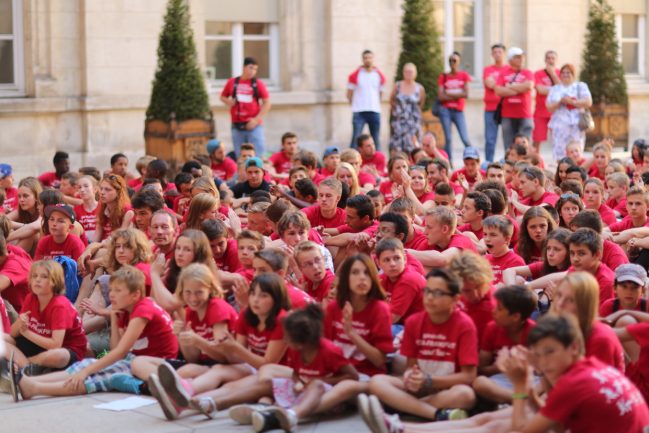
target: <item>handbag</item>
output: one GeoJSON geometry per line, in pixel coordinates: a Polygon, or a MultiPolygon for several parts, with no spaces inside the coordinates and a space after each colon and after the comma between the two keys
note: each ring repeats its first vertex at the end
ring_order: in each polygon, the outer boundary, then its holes
{"type": "MultiPolygon", "coordinates": [[[[579,112],[578,127],[581,131],[589,132],[594,130],[595,126],[593,118],[589,108],[585,108],[579,112]]],[[[579,89],[578,91],[578,99],[579,97],[579,89]]]]}
{"type": "MultiPolygon", "coordinates": [[[[438,99],[440,98],[436,98],[433,103],[431,110],[432,114],[436,117],[439,117],[441,112],[442,104],[442,102],[438,99]]],[[[443,76],[444,78],[443,83],[445,86],[446,78],[446,73],[444,73],[443,76]]]]}
{"type": "MultiPolygon", "coordinates": [[[[499,125],[502,123],[502,108],[504,99],[505,98],[501,97],[495,110],[493,116],[494,122],[499,125]]],[[[509,82],[510,84],[514,82],[517,76],[520,72],[521,71],[517,71],[511,81],[509,82]]]]}

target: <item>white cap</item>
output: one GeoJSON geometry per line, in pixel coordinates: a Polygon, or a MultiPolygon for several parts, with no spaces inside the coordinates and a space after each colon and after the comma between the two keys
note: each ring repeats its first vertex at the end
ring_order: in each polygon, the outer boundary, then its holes
{"type": "Polygon", "coordinates": [[[523,55],[524,53],[523,49],[522,49],[518,47],[511,47],[508,51],[508,59],[510,60],[514,57],[523,55]]]}

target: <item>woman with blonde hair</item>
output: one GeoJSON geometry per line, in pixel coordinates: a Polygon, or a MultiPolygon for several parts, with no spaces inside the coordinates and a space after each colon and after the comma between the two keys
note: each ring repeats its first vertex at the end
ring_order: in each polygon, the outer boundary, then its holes
{"type": "Polygon", "coordinates": [[[391,125],[390,152],[410,152],[415,146],[412,137],[419,138],[421,126],[421,111],[425,102],[426,96],[425,90],[423,86],[415,81],[417,76],[417,67],[412,63],[407,63],[403,65],[402,73],[403,79],[396,82],[390,97],[391,111],[391,125]]]}
{"type": "Polygon", "coordinates": [[[358,176],[355,168],[350,164],[346,162],[341,162],[336,170],[334,175],[340,182],[348,185],[350,191],[349,193],[349,197],[355,196],[360,193],[360,189],[359,185],[358,176]]]}

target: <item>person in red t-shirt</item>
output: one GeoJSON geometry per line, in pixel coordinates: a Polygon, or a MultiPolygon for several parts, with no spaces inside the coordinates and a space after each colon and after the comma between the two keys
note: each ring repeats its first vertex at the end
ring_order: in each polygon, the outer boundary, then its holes
{"type": "Polygon", "coordinates": [[[174,215],[165,210],[161,210],[154,213],[151,218],[148,231],[148,237],[153,243],[153,254],[163,254],[165,257],[165,261],[170,261],[173,257],[175,246],[175,242],[178,226],[178,222],[174,215]]]}
{"type": "Polygon", "coordinates": [[[520,432],[536,431],[569,430],[574,433],[602,433],[611,431],[613,425],[618,431],[639,432],[649,423],[649,410],[638,389],[619,371],[591,357],[584,358],[583,340],[575,320],[568,316],[549,315],[540,319],[528,335],[529,350],[519,349],[512,351],[504,362],[505,372],[513,384],[513,406],[511,426],[520,432]],[[529,384],[532,376],[529,359],[535,360],[533,369],[542,373],[551,386],[544,406],[530,419],[528,411],[529,384]]]}
{"type": "Polygon", "coordinates": [[[647,299],[643,296],[645,287],[647,283],[647,272],[641,265],[630,263],[621,265],[616,269],[614,285],[615,298],[611,298],[602,304],[599,309],[599,316],[608,319],[613,322],[618,320],[610,320],[609,316],[619,311],[630,310],[634,310],[644,312],[649,312],[647,305],[647,299]]]}
{"type": "Polygon", "coordinates": [[[591,209],[598,212],[605,226],[609,226],[617,222],[614,211],[604,203],[604,198],[605,190],[602,181],[596,178],[589,178],[584,184],[584,190],[583,201],[586,209],[591,209]]]}
{"type": "Polygon", "coordinates": [[[439,117],[443,130],[445,138],[445,152],[447,153],[449,162],[452,162],[452,124],[455,124],[461,139],[465,147],[471,146],[468,132],[464,115],[464,109],[465,101],[468,96],[468,90],[471,77],[466,71],[460,70],[461,56],[459,52],[455,51],[449,57],[449,62],[450,72],[440,74],[438,81],[438,98],[441,103],[439,113],[439,117]]]}
{"type": "Polygon", "coordinates": [[[46,172],[40,175],[38,178],[44,188],[51,188],[58,189],[60,186],[62,176],[66,173],[70,171],[69,155],[65,152],[61,151],[57,151],[53,158],[53,164],[55,168],[55,172],[46,172]]]}
{"type": "Polygon", "coordinates": [[[213,176],[222,180],[227,181],[231,179],[237,172],[237,163],[225,154],[225,146],[220,140],[215,138],[208,141],[207,146],[207,152],[211,162],[211,167],[213,176]]]}
{"type": "Polygon", "coordinates": [[[285,132],[281,138],[281,150],[273,154],[269,159],[273,169],[271,172],[272,176],[278,179],[285,179],[287,176],[289,171],[293,166],[293,158],[298,152],[298,138],[296,134],[292,132],[285,132]]]}
{"type": "Polygon", "coordinates": [[[323,156],[323,166],[320,170],[320,174],[326,178],[334,175],[341,161],[341,154],[339,148],[335,146],[330,146],[325,149],[323,156]]]}
{"type": "Polygon", "coordinates": [[[359,187],[364,191],[369,191],[375,188],[377,181],[377,176],[369,172],[370,166],[362,167],[362,158],[360,153],[358,150],[349,148],[350,149],[344,149],[340,154],[340,162],[347,162],[353,167],[357,175],[359,187]]]}
{"type": "Polygon", "coordinates": [[[518,195],[512,191],[511,198],[511,202],[518,213],[523,214],[531,207],[538,206],[544,203],[554,206],[560,197],[544,188],[546,178],[544,173],[539,167],[529,166],[522,169],[518,177],[519,183],[519,187],[522,197],[519,201],[518,195]]]}
{"type": "Polygon", "coordinates": [[[527,346],[527,335],[534,326],[534,322],[530,317],[537,307],[537,302],[534,293],[521,285],[503,286],[495,292],[496,305],[493,311],[493,320],[486,327],[480,346],[480,361],[479,370],[480,374],[473,383],[474,391],[480,396],[494,402],[511,404],[512,394],[509,382],[497,366],[495,361],[499,351],[504,348],[510,348],[520,345],[527,346]]]}
{"type": "Polygon", "coordinates": [[[617,172],[608,175],[606,180],[607,194],[607,198],[606,205],[612,208],[618,218],[625,218],[628,214],[626,203],[626,196],[630,186],[630,180],[626,173],[621,173],[617,172]]]}
{"type": "MultiPolygon", "coordinates": [[[[286,283],[287,294],[290,301],[291,309],[297,309],[305,307],[306,305],[315,301],[310,295],[303,290],[293,285],[288,278],[289,260],[287,253],[280,249],[276,248],[266,248],[255,253],[255,257],[253,260],[254,277],[266,273],[274,273],[281,277],[286,283]]],[[[238,301],[242,308],[248,306],[247,297],[243,303],[243,299],[239,298],[238,301]]]]}
{"type": "Polygon", "coordinates": [[[0,190],[4,191],[5,197],[4,201],[2,205],[5,214],[9,214],[14,210],[18,208],[18,189],[13,186],[13,171],[11,165],[2,163],[0,166],[0,190]]]}
{"type": "Polygon", "coordinates": [[[335,259],[335,263],[341,263],[345,256],[359,251],[368,251],[367,245],[370,240],[374,238],[378,226],[378,222],[374,219],[375,209],[371,200],[368,196],[359,194],[348,199],[346,205],[346,224],[340,226],[334,229],[325,229],[324,233],[330,236],[324,238],[324,244],[329,247],[339,247],[335,259]]]}
{"type": "Polygon", "coordinates": [[[612,149],[610,144],[606,142],[599,142],[593,148],[593,157],[586,162],[583,166],[588,172],[588,177],[594,177],[599,178],[603,183],[606,179],[606,168],[610,162],[612,155],[611,156],[612,149]]]}
{"type": "Polygon", "coordinates": [[[80,360],[85,356],[87,342],[78,313],[65,295],[65,287],[62,267],[56,262],[50,260],[35,262],[29,273],[31,293],[27,295],[20,311],[20,317],[8,331],[13,340],[7,343],[7,358],[14,359],[19,368],[27,368],[28,373],[35,376],[41,368],[63,369],[80,360]]]}
{"type": "MultiPolygon", "coordinates": [[[[422,297],[422,288],[425,284],[425,280],[422,274],[416,272],[406,264],[405,252],[401,241],[396,238],[383,238],[378,243],[375,250],[379,265],[382,271],[381,280],[382,286],[387,293],[390,306],[392,324],[402,324],[411,316],[423,310],[422,297]]],[[[402,327],[393,327],[393,334],[397,334],[402,327]]]]}
{"type": "MultiPolygon", "coordinates": [[[[110,278],[110,299],[112,304],[111,323],[112,341],[117,342],[110,352],[100,359],[89,358],[74,364],[67,370],[68,378],[61,378],[59,373],[35,377],[23,376],[15,388],[25,400],[38,395],[77,395],[112,390],[116,384],[112,381],[116,376],[125,377],[141,385],[143,382],[130,376],[132,360],[137,356],[145,355],[167,359],[174,359],[178,353],[178,342],[173,332],[173,323],[171,317],[150,298],[145,297],[145,278],[140,270],[127,265],[114,272],[110,278]]],[[[137,385],[128,390],[134,393],[140,393],[137,385]]],[[[142,371],[140,376],[145,377],[152,371],[142,371]]]]}
{"type": "Polygon", "coordinates": [[[607,237],[609,232],[617,234],[612,236],[613,240],[617,243],[622,244],[627,242],[634,237],[643,238],[649,235],[649,220],[647,217],[647,213],[649,206],[649,195],[643,187],[633,187],[628,192],[626,196],[626,204],[628,215],[621,221],[611,225],[606,229],[607,237]]]}
{"type": "Polygon", "coordinates": [[[312,227],[317,228],[335,228],[345,223],[346,215],[345,210],[338,207],[342,192],[342,185],[340,181],[334,178],[330,177],[321,182],[318,188],[318,197],[317,204],[306,208],[300,209],[307,217],[312,227]]]}
{"type": "Polygon", "coordinates": [[[258,67],[257,61],[251,57],[245,57],[243,65],[243,70],[241,76],[229,79],[221,92],[220,99],[230,110],[232,124],[231,132],[235,154],[239,158],[241,151],[241,144],[246,143],[254,143],[256,156],[263,157],[265,150],[263,119],[268,113],[271,106],[269,93],[264,82],[256,78],[258,67]]]}
{"type": "Polygon", "coordinates": [[[487,249],[488,253],[485,257],[489,262],[492,268],[494,278],[493,285],[497,285],[503,282],[503,272],[504,270],[521,266],[525,266],[525,261],[509,247],[513,231],[513,224],[508,218],[502,215],[492,215],[484,220],[483,224],[484,230],[484,242],[487,249]]]}
{"type": "Polygon", "coordinates": [[[111,174],[104,176],[99,185],[99,205],[97,208],[97,225],[96,229],[95,242],[100,242],[109,237],[112,231],[122,227],[128,227],[134,217],[134,213],[130,207],[130,201],[125,180],[120,176],[111,174]]]}
{"type": "MultiPolygon", "coordinates": [[[[608,239],[603,238],[602,247],[602,256],[601,261],[613,271],[622,264],[629,263],[629,259],[624,249],[616,243],[608,239]]],[[[572,220],[569,228],[574,231],[580,228],[587,228],[595,230],[598,234],[602,234],[603,225],[600,214],[594,210],[590,209],[586,209],[579,212],[572,220]]]]}
{"type": "Polygon", "coordinates": [[[386,158],[384,154],[377,150],[372,136],[365,134],[361,134],[356,138],[357,145],[357,149],[360,153],[362,160],[361,170],[369,173],[376,177],[382,177],[386,176],[386,158]]]}
{"type": "Polygon", "coordinates": [[[518,134],[523,134],[530,138],[533,127],[531,103],[531,91],[533,87],[533,73],[527,69],[523,69],[524,57],[524,51],[517,47],[510,47],[507,55],[509,64],[499,75],[496,83],[495,94],[502,98],[502,130],[504,145],[508,148],[514,141],[514,137],[518,134]]]}
{"type": "Polygon", "coordinates": [[[484,193],[476,191],[472,191],[467,194],[463,201],[461,212],[461,216],[463,224],[457,227],[457,232],[470,232],[479,240],[483,238],[483,234],[484,230],[483,221],[491,211],[491,203],[489,198],[484,193]]]}
{"type": "Polygon", "coordinates": [[[407,156],[402,153],[397,153],[388,161],[388,179],[380,183],[378,190],[384,195],[386,204],[389,204],[395,197],[396,191],[402,187],[402,173],[407,173],[409,162],[407,156]]]}
{"type": "Polygon", "coordinates": [[[370,392],[382,402],[397,410],[431,420],[448,418],[454,414],[449,412],[448,408],[468,409],[474,405],[475,396],[470,386],[476,376],[478,361],[478,348],[476,327],[467,315],[456,308],[459,296],[461,283],[455,275],[448,270],[439,268],[431,271],[427,276],[424,291],[424,310],[412,316],[406,322],[400,353],[407,358],[407,369],[402,377],[383,375],[376,375],[369,381],[370,392]]]}
{"type": "Polygon", "coordinates": [[[545,53],[545,68],[538,70],[534,73],[534,79],[536,94],[536,99],[534,115],[534,130],[532,139],[535,152],[540,154],[540,144],[547,139],[548,124],[551,114],[546,107],[546,101],[550,88],[554,85],[560,83],[559,75],[559,71],[556,67],[557,55],[555,51],[550,50],[545,53]]]}
{"type": "Polygon", "coordinates": [[[96,191],[99,184],[93,176],[82,176],[79,180],[79,196],[82,201],[82,203],[74,207],[75,216],[77,221],[80,223],[84,230],[84,232],[90,243],[96,241],[95,236],[97,221],[97,217],[96,213],[98,202],[96,199],[96,191]]]}
{"type": "MultiPolygon", "coordinates": [[[[402,241],[405,249],[425,250],[428,249],[428,240],[425,234],[414,227],[414,220],[416,216],[415,205],[412,200],[405,197],[400,197],[391,202],[386,212],[381,213],[378,219],[382,221],[382,216],[388,213],[402,215],[405,219],[407,232],[403,238],[396,236],[402,241]]],[[[385,220],[393,223],[395,220],[391,216],[390,219],[385,220]]],[[[377,235],[377,239],[379,239],[378,234],[377,235]]]]}
{"type": "MultiPolygon", "coordinates": [[[[494,119],[494,115],[500,99],[494,92],[497,82],[498,77],[506,66],[504,62],[505,58],[505,46],[501,44],[494,44],[491,48],[491,55],[495,63],[484,68],[482,76],[484,87],[484,122],[485,138],[486,142],[485,146],[486,160],[488,164],[495,160],[495,150],[499,125],[494,119]]],[[[508,147],[508,143],[504,143],[505,152],[508,147]]]]}
{"type": "Polygon", "coordinates": [[[144,187],[134,195],[132,199],[132,206],[134,214],[134,224],[136,228],[144,233],[148,233],[151,220],[154,213],[166,207],[162,194],[156,191],[144,187]]]}
{"type": "Polygon", "coordinates": [[[311,241],[303,241],[295,246],[294,259],[295,263],[300,270],[304,283],[304,289],[306,293],[317,301],[326,305],[330,299],[330,292],[335,279],[335,276],[331,270],[327,268],[325,257],[322,250],[322,247],[311,241]]]}
{"type": "Polygon", "coordinates": [[[75,219],[73,209],[69,205],[61,204],[50,205],[45,208],[44,215],[47,220],[47,234],[39,240],[34,256],[34,260],[48,259],[52,259],[57,256],[66,256],[71,258],[76,261],[83,252],[86,247],[79,237],[71,233],[75,219]]]}

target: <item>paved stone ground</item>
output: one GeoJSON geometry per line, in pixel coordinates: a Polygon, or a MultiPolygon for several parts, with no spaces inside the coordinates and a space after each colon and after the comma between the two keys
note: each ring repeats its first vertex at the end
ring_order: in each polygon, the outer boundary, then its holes
{"type": "MultiPolygon", "coordinates": [[[[128,397],[128,394],[108,393],[99,393],[85,396],[73,397],[41,398],[14,403],[10,395],[0,393],[0,432],[43,433],[134,433],[139,432],[174,433],[202,433],[253,432],[251,426],[239,426],[227,416],[227,412],[220,413],[212,420],[207,420],[202,414],[182,418],[173,422],[167,422],[158,404],[148,406],[132,411],[115,412],[93,408],[94,405],[128,397]]],[[[358,432],[364,433],[369,431],[359,415],[351,413],[341,417],[317,419],[299,426],[299,432],[310,433],[358,432]]]]}

